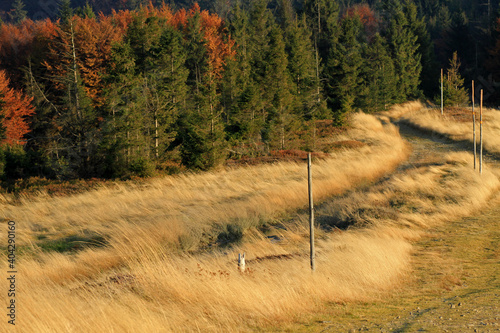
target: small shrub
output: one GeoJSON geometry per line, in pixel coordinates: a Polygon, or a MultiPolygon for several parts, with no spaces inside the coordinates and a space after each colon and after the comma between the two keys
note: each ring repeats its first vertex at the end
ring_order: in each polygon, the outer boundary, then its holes
{"type": "Polygon", "coordinates": [[[243,236],[243,231],[242,227],[236,224],[227,224],[222,232],[220,232],[217,238],[217,243],[222,246],[228,246],[232,244],[236,244],[240,242],[242,240],[243,236]]]}
{"type": "Polygon", "coordinates": [[[130,172],[131,172],[135,175],[141,177],[150,177],[154,175],[155,168],[153,164],[145,158],[141,157],[140,157],[130,163],[129,168],[130,172]]]}

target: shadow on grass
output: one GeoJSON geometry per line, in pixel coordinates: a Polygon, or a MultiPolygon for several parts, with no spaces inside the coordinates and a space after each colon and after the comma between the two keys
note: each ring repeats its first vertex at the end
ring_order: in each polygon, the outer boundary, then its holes
{"type": "Polygon", "coordinates": [[[45,240],[37,243],[37,246],[41,249],[46,252],[52,252],[52,251],[61,253],[76,252],[83,250],[87,248],[93,248],[106,246],[108,242],[104,236],[97,234],[90,234],[88,235],[73,235],[66,237],[58,239],[52,240],[45,240]]]}

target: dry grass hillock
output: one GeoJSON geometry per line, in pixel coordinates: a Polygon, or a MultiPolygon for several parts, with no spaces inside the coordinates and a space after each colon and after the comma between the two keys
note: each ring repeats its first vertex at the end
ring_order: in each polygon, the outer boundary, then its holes
{"type": "MultiPolygon", "coordinates": [[[[16,220],[19,244],[24,254],[19,256],[18,269],[23,281],[18,290],[19,318],[18,329],[24,332],[193,332],[241,332],[276,327],[304,319],[322,310],[329,302],[368,301],[382,296],[411,278],[412,241],[418,239],[427,228],[471,213],[478,209],[499,187],[498,175],[487,167],[481,177],[471,172],[470,158],[466,153],[439,154],[406,172],[396,172],[368,188],[352,189],[357,185],[380,178],[407,157],[409,149],[391,124],[384,125],[371,116],[357,113],[350,134],[333,140],[356,140],[366,143],[358,148],[337,151],[327,159],[314,162],[313,171],[316,200],[324,201],[317,211],[324,228],[318,228],[317,269],[313,275],[309,269],[307,234],[307,219],[301,214],[273,229],[275,238],[270,239],[257,228],[264,221],[279,220],[283,214],[304,207],[307,202],[305,164],[289,163],[259,166],[150,180],[142,185],[104,188],[65,198],[42,196],[36,199],[26,199],[18,205],[9,204],[9,197],[0,203],[3,218],[16,220]],[[76,252],[49,251],[47,244],[77,236],[77,240],[102,241],[102,247],[92,247],[76,252]],[[230,229],[243,231],[243,241],[220,251],[205,252],[195,251],[213,243],[221,233],[231,237],[230,229]],[[247,271],[241,274],[236,267],[237,253],[247,252],[247,271]],[[355,228],[325,232],[327,225],[335,227],[340,222],[355,228]],[[345,193],[341,198],[330,199],[331,195],[345,193]]],[[[0,269],[6,271],[6,259],[4,253],[0,257],[0,269]]]]}
{"type": "MultiPolygon", "coordinates": [[[[419,102],[412,102],[396,106],[384,114],[392,119],[421,130],[436,133],[444,136],[452,140],[473,142],[473,127],[472,108],[461,109],[459,117],[457,117],[457,110],[444,111],[444,115],[441,115],[440,109],[434,108],[427,108],[419,102]]],[[[485,150],[496,154],[500,153],[500,111],[495,109],[483,108],[483,146],[485,150]]],[[[476,138],[479,148],[480,122],[480,108],[476,104],[475,108],[476,126],[476,138]]]]}
{"type": "MultiPolygon", "coordinates": [[[[37,198],[21,199],[21,204],[9,204],[8,197],[0,202],[1,218],[19,221],[19,245],[36,244],[41,237],[46,241],[63,239],[75,235],[83,238],[101,235],[114,247],[123,246],[140,250],[140,240],[128,241],[142,234],[153,234],[163,247],[179,248],[183,250],[193,250],[202,245],[199,241],[210,241],[202,236],[209,235],[229,224],[234,224],[243,230],[259,224],[262,219],[267,219],[288,210],[302,207],[307,204],[307,184],[306,164],[284,163],[272,165],[263,165],[196,174],[158,178],[136,185],[116,185],[66,197],[50,197],[42,194],[37,198]]],[[[361,182],[373,180],[393,169],[408,156],[408,149],[392,125],[384,126],[372,116],[357,113],[351,133],[331,140],[354,139],[365,142],[365,146],[355,149],[336,151],[327,159],[314,162],[314,176],[315,180],[314,195],[317,200],[339,193],[361,182]]]]}
{"type": "MultiPolygon", "coordinates": [[[[341,234],[331,239],[325,235],[319,245],[318,272],[311,277],[307,259],[306,226],[299,221],[279,230],[279,243],[273,243],[255,227],[307,204],[306,163],[281,163],[154,179],[138,185],[116,185],[66,197],[51,197],[42,193],[37,198],[27,197],[15,204],[6,196],[0,202],[2,219],[16,221],[18,246],[20,253],[18,267],[24,283],[19,286],[18,301],[23,310],[19,315],[19,326],[23,332],[102,332],[119,331],[142,332],[187,331],[245,331],[257,326],[289,321],[315,310],[326,301],[344,301],[369,297],[398,283],[407,270],[410,245],[404,240],[367,230],[341,234]],[[222,233],[231,238],[237,231],[245,234],[244,242],[219,254],[196,254],[198,250],[216,243],[222,233]],[[249,269],[244,275],[236,270],[235,259],[239,251],[247,251],[249,269]],[[73,249],[76,245],[81,245],[79,252],[73,249]]],[[[384,125],[371,116],[356,113],[349,133],[332,139],[332,143],[356,140],[364,143],[355,149],[338,149],[326,159],[314,161],[314,197],[319,201],[364,182],[372,181],[392,170],[408,156],[408,148],[393,125],[384,125]]],[[[6,259],[2,254],[0,267],[5,270],[6,259]]]]}

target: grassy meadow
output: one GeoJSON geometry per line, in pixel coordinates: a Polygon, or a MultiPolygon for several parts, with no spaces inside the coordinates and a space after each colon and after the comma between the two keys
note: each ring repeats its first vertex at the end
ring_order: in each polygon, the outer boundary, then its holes
{"type": "MultiPolygon", "coordinates": [[[[364,144],[354,149],[337,150],[326,158],[313,161],[314,195],[317,206],[317,271],[311,275],[308,255],[307,184],[306,163],[284,163],[233,168],[205,173],[155,178],[136,185],[114,184],[72,196],[54,197],[44,193],[15,200],[7,195],[0,198],[2,226],[6,230],[8,220],[16,221],[18,253],[18,329],[23,332],[136,332],[202,331],[207,332],[267,330],[306,320],[312,315],[325,310],[327,304],[377,299],[412,278],[412,242],[420,238],[429,228],[478,211],[500,186],[498,170],[486,167],[481,177],[472,171],[472,159],[468,153],[430,154],[410,168],[392,173],[409,156],[410,148],[385,116],[381,121],[372,116],[360,113],[353,116],[353,126],[347,133],[331,138],[332,143],[345,140],[357,140],[364,144]],[[247,269],[243,274],[237,270],[236,259],[239,252],[247,253],[247,269]]],[[[421,111],[421,104],[413,103],[395,107],[387,117],[404,117],[421,111]]],[[[0,269],[7,270],[4,250],[0,259],[0,269]]],[[[6,248],[6,237],[2,237],[0,247],[6,248]]]]}

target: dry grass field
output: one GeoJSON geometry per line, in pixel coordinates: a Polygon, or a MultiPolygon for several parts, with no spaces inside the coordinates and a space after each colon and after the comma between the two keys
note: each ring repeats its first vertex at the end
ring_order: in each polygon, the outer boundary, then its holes
{"type": "MultiPolygon", "coordinates": [[[[436,154],[419,161],[418,166],[386,176],[408,157],[409,149],[393,125],[364,114],[355,114],[351,131],[331,141],[356,140],[366,144],[354,149],[337,150],[325,159],[313,161],[314,195],[318,205],[317,271],[311,274],[309,267],[307,217],[301,211],[307,204],[306,163],[286,163],[244,167],[206,173],[152,179],[140,185],[114,185],[67,197],[54,197],[44,194],[15,201],[7,196],[0,199],[2,228],[6,228],[8,220],[16,221],[17,230],[19,283],[18,288],[18,332],[144,332],[197,331],[210,332],[267,330],[299,322],[325,309],[327,304],[377,299],[411,279],[412,244],[430,228],[477,211],[500,187],[498,171],[486,167],[482,176],[470,171],[472,160],[467,153],[436,154]],[[236,259],[239,252],[247,253],[247,272],[241,273],[237,270],[236,259]]],[[[416,112],[421,105],[412,104],[393,109],[391,116],[416,112]]],[[[4,250],[0,259],[0,270],[7,271],[4,250]]],[[[0,247],[5,248],[6,237],[2,237],[0,247]]]]}
{"type": "MultiPolygon", "coordinates": [[[[454,109],[444,111],[444,115],[440,115],[440,109],[433,109],[427,108],[419,102],[411,102],[387,112],[386,115],[392,119],[412,126],[425,131],[436,133],[455,141],[462,141],[473,142],[473,121],[472,108],[454,109]]],[[[483,114],[482,118],[483,124],[483,148],[488,151],[496,154],[500,153],[500,111],[495,109],[483,108],[483,114]]],[[[477,149],[479,150],[480,122],[480,108],[477,104],[475,108],[477,149]]]]}

